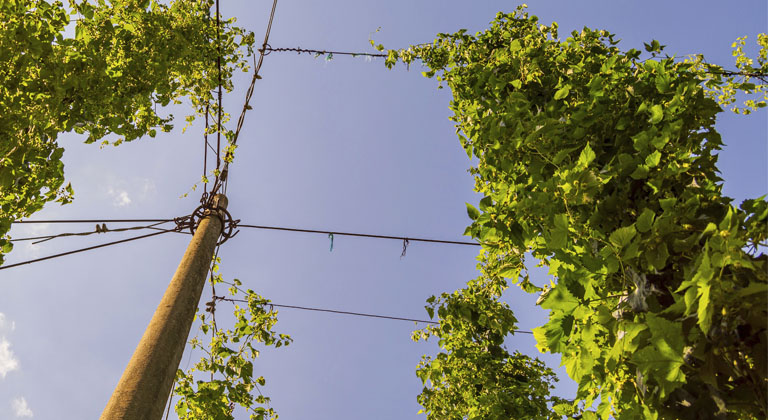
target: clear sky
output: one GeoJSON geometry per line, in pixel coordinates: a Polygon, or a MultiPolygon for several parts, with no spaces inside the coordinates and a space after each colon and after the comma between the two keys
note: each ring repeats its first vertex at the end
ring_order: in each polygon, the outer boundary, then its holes
{"type": "MultiPolygon", "coordinates": [[[[478,202],[468,170],[471,163],[457,141],[448,110],[449,91],[422,77],[418,65],[386,71],[381,60],[337,57],[331,61],[288,53],[267,55],[241,137],[228,188],[231,214],[245,223],[459,240],[468,221],[464,202],[478,202]]],[[[185,235],[169,234],[0,272],[0,418],[80,420],[98,418],[146,326],[190,238],[185,235]]],[[[425,318],[424,302],[430,295],[453,290],[476,275],[475,247],[412,243],[401,259],[402,242],[336,237],[332,253],[326,236],[245,230],[221,248],[222,272],[277,303],[425,318]]],[[[415,324],[282,309],[276,330],[291,334],[296,342],[287,348],[263,352],[254,369],[268,380],[264,391],[283,420],[419,419],[416,397],[422,386],[414,371],[421,355],[435,352],[435,345],[409,341],[415,324]]],[[[200,177],[203,147],[199,124],[181,133],[185,109],[173,109],[179,123],[173,133],[101,150],[75,136],[62,136],[67,176],[75,188],[76,202],[67,206],[49,205],[35,219],[119,218],[164,218],[187,214],[197,206],[197,193],[179,199],[200,177]]],[[[279,1],[270,43],[274,47],[297,47],[371,52],[368,39],[376,29],[375,40],[393,48],[431,41],[437,32],[482,31],[497,11],[512,11],[518,3],[505,1],[405,0],[376,1],[279,1]]],[[[658,38],[670,54],[704,53],[709,62],[732,66],[730,43],[746,34],[751,48],[757,33],[768,30],[766,1],[548,1],[530,1],[530,11],[546,23],[558,21],[562,35],[586,25],[617,33],[622,49],[642,48],[642,43],[658,38]]],[[[723,113],[717,123],[727,146],[720,158],[726,193],[738,202],[768,193],[766,110],[747,117],[723,113]]],[[[8,264],[137,234],[112,234],[79,238],[61,238],[37,245],[21,244],[7,257],[8,264]]],[[[239,24],[263,36],[271,1],[222,0],[222,13],[237,16],[239,24]]],[[[512,290],[507,297],[525,331],[541,324],[547,314],[533,305],[535,298],[512,290]]],[[[67,231],[92,230],[93,226],[16,225],[11,234],[17,237],[67,231]]],[[[224,103],[237,113],[250,75],[243,75],[224,103]]],[[[531,336],[519,335],[507,339],[508,348],[536,356],[531,336]]],[[[560,368],[561,383],[556,392],[568,398],[576,388],[560,368]]],[[[560,358],[543,355],[543,359],[556,368],[560,358]]],[[[540,272],[535,281],[547,280],[540,272]]]]}

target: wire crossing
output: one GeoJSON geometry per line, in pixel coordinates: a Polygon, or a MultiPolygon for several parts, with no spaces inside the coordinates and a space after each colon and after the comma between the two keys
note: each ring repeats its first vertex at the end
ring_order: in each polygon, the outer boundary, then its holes
{"type": "MultiPolygon", "coordinates": [[[[262,46],[259,50],[259,57],[257,63],[254,56],[254,73],[246,94],[244,104],[238,119],[236,127],[230,143],[232,150],[237,143],[244,121],[246,112],[251,108],[250,103],[254,90],[256,81],[262,78],[259,74],[266,52],[274,18],[277,4],[277,0],[273,0],[272,6],[269,19],[262,46]]],[[[232,160],[232,156],[225,153],[223,169],[216,180],[212,189],[211,196],[215,195],[221,187],[225,195],[227,190],[229,165],[232,160]]]]}

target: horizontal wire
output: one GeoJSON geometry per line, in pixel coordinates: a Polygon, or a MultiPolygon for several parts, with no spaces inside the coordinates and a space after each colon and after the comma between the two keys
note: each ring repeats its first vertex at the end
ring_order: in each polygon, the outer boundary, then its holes
{"type": "Polygon", "coordinates": [[[164,234],[164,233],[175,232],[175,230],[164,230],[144,235],[111,242],[70,251],[35,259],[13,264],[0,266],[0,270],[7,269],[23,265],[39,262],[55,258],[100,248],[136,240],[164,234]]]}
{"type": "Polygon", "coordinates": [[[68,223],[134,223],[149,222],[147,223],[156,222],[169,222],[175,220],[172,218],[170,219],[82,219],[60,220],[21,220],[11,222],[14,224],[45,224],[68,223]]]}
{"type": "Polygon", "coordinates": [[[268,46],[264,49],[268,52],[296,52],[299,54],[306,53],[313,54],[326,55],[324,54],[341,55],[360,56],[379,57],[386,58],[388,54],[374,53],[350,52],[336,51],[305,49],[299,47],[291,48],[275,48],[268,46]]]}
{"type": "Polygon", "coordinates": [[[12,238],[10,242],[15,242],[35,240],[37,241],[32,244],[37,244],[60,237],[81,236],[87,236],[97,234],[115,232],[122,232],[134,230],[150,229],[159,230],[165,230],[160,228],[156,228],[156,226],[168,222],[158,222],[145,226],[137,226],[113,229],[106,228],[106,224],[103,224],[104,228],[100,228],[97,223],[97,230],[82,232],[70,232],[32,237],[18,238],[12,238]]]}
{"type": "MultiPolygon", "coordinates": [[[[276,307],[312,311],[332,313],[346,315],[376,318],[395,320],[418,322],[432,324],[439,324],[439,322],[392,316],[373,314],[353,312],[329,309],[289,305],[268,302],[264,304],[276,307]]],[[[227,298],[216,296],[213,299],[223,301],[248,303],[248,300],[227,298]]]]}
{"type": "Polygon", "coordinates": [[[238,224],[237,227],[242,228],[249,228],[284,231],[308,233],[314,233],[332,235],[373,238],[380,239],[390,239],[404,241],[412,241],[449,244],[477,246],[481,246],[481,244],[474,242],[468,242],[444,240],[424,238],[403,237],[395,236],[360,233],[329,231],[307,229],[267,226],[244,224],[238,224]]]}
{"type": "MultiPolygon", "coordinates": [[[[388,54],[355,52],[334,51],[324,50],[306,49],[299,47],[287,47],[275,48],[268,46],[264,49],[268,52],[295,52],[299,54],[306,53],[310,54],[323,55],[327,54],[336,55],[362,56],[388,58],[388,54]]],[[[727,70],[705,69],[705,73],[714,74],[718,74],[726,76],[740,76],[756,78],[768,84],[768,73],[732,70],[727,70]]],[[[414,46],[431,45],[429,44],[418,44],[414,46]]]]}
{"type": "MultiPolygon", "coordinates": [[[[37,262],[121,243],[169,232],[182,233],[178,228],[166,230],[154,227],[163,223],[172,221],[175,219],[79,219],[77,220],[45,220],[17,221],[12,223],[100,223],[125,223],[141,221],[155,221],[154,225],[112,229],[107,230],[102,233],[144,229],[153,229],[159,231],[152,234],[121,240],[45,257],[9,265],[0,266],[0,270],[37,262]]],[[[444,240],[427,238],[417,238],[361,233],[318,230],[245,224],[238,224],[237,227],[258,229],[320,234],[381,239],[386,239],[403,241],[403,256],[410,241],[418,242],[476,246],[482,245],[475,242],[468,242],[444,240]]],[[[11,242],[41,239],[45,241],[58,237],[84,236],[102,232],[91,231],[78,233],[67,233],[15,239],[11,239],[11,242]]]]}
{"type": "MultiPolygon", "coordinates": [[[[309,229],[247,224],[241,224],[237,223],[237,228],[247,228],[295,232],[306,233],[329,234],[341,236],[362,237],[380,239],[387,239],[403,241],[409,241],[476,246],[481,246],[481,244],[476,242],[456,241],[426,238],[419,238],[360,233],[309,229]]],[[[85,220],[49,220],[17,221],[12,223],[98,223],[102,222],[106,223],[135,222],[165,222],[174,220],[172,219],[87,219],[85,220]]]]}
{"type": "MultiPolygon", "coordinates": [[[[480,246],[481,244],[473,242],[466,242],[421,238],[402,237],[394,236],[358,233],[292,228],[242,224],[238,224],[238,227],[307,233],[331,234],[333,235],[409,241],[480,246]]],[[[271,303],[269,305],[282,308],[331,313],[345,315],[415,322],[431,324],[439,324],[439,322],[384,315],[363,313],[330,309],[271,303]]],[[[149,234],[85,248],[5,266],[0,266],[0,270],[50,259],[135,240],[172,232],[179,232],[173,229],[163,230],[149,234]]],[[[165,222],[172,221],[172,219],[88,219],[86,220],[57,220],[35,221],[19,221],[13,223],[69,223],[124,222],[149,221],[165,222]]],[[[215,296],[216,300],[247,303],[247,300],[226,298],[215,296]]],[[[147,228],[159,229],[152,226],[142,226],[140,227],[126,228],[123,230],[147,228]]],[[[532,334],[530,331],[516,330],[517,333],[532,334]]],[[[119,231],[115,229],[108,231],[119,231]]]]}
{"type": "MultiPolygon", "coordinates": [[[[383,319],[406,321],[438,325],[440,322],[409,318],[375,314],[344,311],[331,309],[310,307],[282,304],[268,302],[263,304],[280,308],[295,309],[309,311],[313,311],[355,316],[383,319]]],[[[248,301],[243,299],[236,299],[214,296],[214,299],[222,301],[248,303],[248,301]]],[[[531,331],[515,330],[514,333],[533,334],[531,331]]]]}

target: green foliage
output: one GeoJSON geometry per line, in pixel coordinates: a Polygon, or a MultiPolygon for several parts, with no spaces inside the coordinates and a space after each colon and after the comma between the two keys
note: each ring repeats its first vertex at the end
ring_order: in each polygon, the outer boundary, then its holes
{"type": "Polygon", "coordinates": [[[730,106],[733,111],[738,114],[749,114],[758,109],[768,106],[768,34],[757,34],[757,44],[760,49],[757,58],[757,66],[755,66],[754,60],[745,54],[746,36],[738,38],[732,45],[737,71],[726,71],[718,66],[705,63],[701,55],[694,57],[690,60],[710,74],[709,79],[706,84],[711,90],[710,94],[723,106],[730,106]],[[733,105],[737,99],[737,94],[747,96],[742,107],[733,105]]]}
{"type": "Polygon", "coordinates": [[[115,145],[145,136],[155,137],[158,131],[170,131],[173,117],[157,114],[157,108],[188,98],[198,116],[209,110],[217,112],[211,91],[219,83],[215,57],[222,56],[222,84],[230,91],[233,71],[246,68],[245,56],[252,53],[253,35],[233,25],[235,19],[223,20],[220,40],[217,44],[215,21],[208,15],[213,0],[160,2],[153,0],[69,1],[69,12],[60,1],[50,3],[43,0],[0,1],[0,64],[5,70],[0,78],[0,149],[0,264],[8,242],[7,232],[12,221],[29,216],[50,201],[66,203],[74,199],[70,184],[64,185],[63,149],[56,143],[59,133],[68,132],[87,133],[87,144],[103,139],[110,134],[118,135],[115,145]],[[67,37],[64,30],[70,27],[70,17],[75,18],[74,37],[67,37]]]}
{"type": "MultiPolygon", "coordinates": [[[[710,418],[764,418],[768,413],[768,257],[758,251],[766,245],[768,205],[763,196],[735,208],[723,194],[715,160],[723,142],[715,129],[715,117],[734,97],[727,92],[765,92],[766,86],[744,84],[745,75],[727,75],[719,68],[694,60],[680,62],[661,54],[664,47],[656,40],[644,46],[650,57],[643,59],[639,50],[620,51],[612,33],[586,28],[560,40],[556,24],[542,25],[522,7],[512,14],[499,14],[484,33],[439,34],[434,43],[391,52],[386,66],[419,59],[429,68],[424,74],[447,84],[452,90],[451,108],[461,143],[470,157],[477,158],[475,190],[483,194],[479,210],[467,206],[472,223],[465,232],[483,243],[480,259],[481,279],[453,295],[445,295],[435,304],[446,319],[432,331],[445,347],[457,340],[468,348],[453,358],[454,348],[418,368],[421,378],[437,379],[436,391],[427,390],[419,397],[427,412],[471,418],[488,403],[473,394],[471,386],[434,367],[435,361],[451,360],[451,370],[485,372],[509,359],[482,352],[512,331],[509,312],[499,310],[497,300],[509,279],[529,292],[543,291],[538,303],[550,312],[548,323],[534,330],[540,351],[559,353],[570,377],[579,384],[573,409],[588,408],[600,398],[595,413],[583,412],[584,417],[705,419],[710,418]],[[529,282],[524,255],[531,253],[553,275],[552,287],[541,288],[529,282]],[[492,323],[498,334],[479,342],[470,332],[487,330],[492,323]],[[451,328],[454,319],[462,319],[461,328],[451,328]],[[454,383],[463,387],[445,395],[454,383]]],[[[500,374],[472,377],[499,399],[516,388],[500,374]]],[[[760,67],[754,67],[737,46],[737,68],[746,72],[765,71],[768,37],[761,35],[760,67]]],[[[537,377],[533,363],[527,375],[537,377]]]]}
{"type": "MultiPolygon", "coordinates": [[[[208,343],[203,343],[197,336],[190,341],[191,350],[200,350],[204,353],[199,362],[185,372],[179,368],[177,372],[174,393],[179,398],[174,408],[180,420],[233,420],[236,406],[244,408],[252,420],[277,419],[277,414],[269,405],[270,399],[262,394],[259,387],[266,384],[265,378],[254,373],[254,363],[259,354],[257,343],[278,348],[289,344],[293,341],[288,335],[277,333],[273,329],[277,321],[277,312],[269,305],[270,301],[249,290],[244,291],[238,287],[241,283],[235,278],[229,289],[229,299],[248,302],[244,308],[235,304],[233,328],[229,329],[218,328],[215,319],[216,302],[209,302],[205,313],[198,313],[197,318],[201,321],[200,332],[205,336],[210,336],[208,343]]],[[[218,258],[210,280],[215,284],[226,283],[218,272],[218,258]]]]}
{"type": "Polygon", "coordinates": [[[418,399],[428,419],[454,420],[471,419],[555,419],[560,417],[547,406],[555,406],[561,415],[571,411],[567,401],[549,395],[557,380],[553,372],[537,359],[532,359],[517,352],[510,354],[504,344],[504,338],[509,334],[514,334],[516,320],[506,304],[497,301],[503,285],[480,278],[469,283],[468,287],[450,294],[444,293],[438,298],[433,296],[428,301],[427,312],[433,317],[436,308],[441,324],[416,331],[413,336],[414,340],[426,340],[432,336],[437,337],[442,351],[433,358],[424,355],[417,369],[417,374],[424,384],[424,388],[418,399]]]}

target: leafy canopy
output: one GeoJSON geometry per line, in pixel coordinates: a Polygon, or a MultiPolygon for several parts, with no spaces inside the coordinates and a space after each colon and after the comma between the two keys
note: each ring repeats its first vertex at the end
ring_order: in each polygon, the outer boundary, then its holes
{"type": "MultiPolygon", "coordinates": [[[[579,384],[571,410],[582,411],[583,418],[764,418],[768,413],[768,334],[768,257],[759,250],[766,244],[768,205],[763,197],[746,201],[736,208],[724,194],[715,161],[723,143],[715,127],[715,116],[734,101],[734,92],[765,94],[765,75],[768,37],[760,34],[758,68],[742,54],[743,38],[736,45],[737,73],[703,63],[702,57],[680,60],[663,55],[658,40],[645,45],[649,58],[634,48],[623,52],[610,32],[586,28],[560,40],[556,24],[542,25],[522,7],[510,14],[499,13],[488,29],[477,34],[439,34],[434,43],[388,52],[387,66],[420,59],[428,68],[427,77],[435,76],[452,90],[451,107],[459,138],[469,157],[477,158],[475,190],[483,194],[479,209],[467,205],[472,223],[465,232],[484,244],[479,259],[482,276],[466,288],[432,302],[428,310],[440,312],[442,324],[423,333],[439,335],[444,352],[420,365],[418,375],[432,381],[419,398],[430,418],[496,418],[482,411],[489,401],[509,401],[527,392],[534,399],[547,395],[543,386],[536,392],[524,391],[499,368],[510,357],[498,348],[503,337],[515,331],[510,312],[498,301],[509,280],[531,293],[540,292],[539,304],[550,311],[548,323],[533,330],[541,352],[559,353],[570,377],[579,384]],[[547,267],[554,280],[546,286],[532,284],[526,272],[528,254],[547,267]],[[584,411],[600,398],[595,412],[584,411]]],[[[531,381],[546,379],[550,372],[526,361],[521,367],[531,381]]],[[[744,104],[749,110],[765,107],[764,95],[744,104]]],[[[556,414],[568,414],[568,408],[555,403],[556,414]]]]}
{"type": "Polygon", "coordinates": [[[253,35],[234,25],[234,19],[222,21],[221,34],[217,39],[215,21],[209,15],[213,0],[195,1],[175,0],[163,3],[153,0],[69,1],[69,12],[61,1],[27,0],[7,0],[0,3],[0,69],[0,110],[0,228],[0,260],[13,247],[7,235],[11,222],[28,216],[41,209],[49,200],[67,204],[74,197],[71,185],[64,185],[63,149],[57,142],[58,134],[66,132],[87,134],[86,143],[92,143],[111,135],[119,136],[114,145],[146,136],[155,137],[158,131],[170,131],[173,115],[161,116],[156,109],[188,98],[197,116],[216,108],[211,91],[218,85],[217,56],[222,56],[222,83],[227,90],[232,89],[231,76],[236,69],[246,69],[245,57],[252,53],[253,35]],[[73,25],[74,37],[66,35],[73,25]]]}

